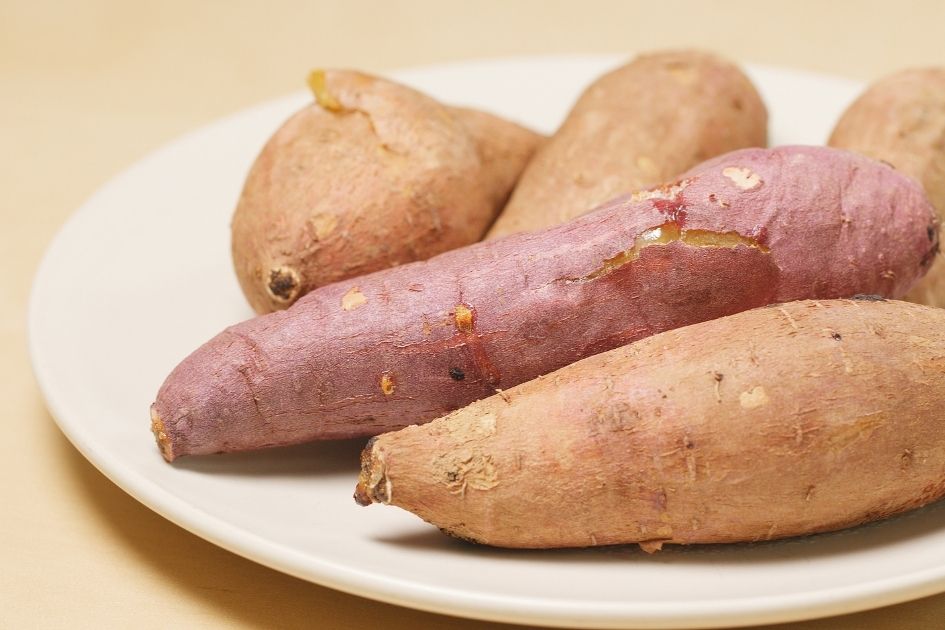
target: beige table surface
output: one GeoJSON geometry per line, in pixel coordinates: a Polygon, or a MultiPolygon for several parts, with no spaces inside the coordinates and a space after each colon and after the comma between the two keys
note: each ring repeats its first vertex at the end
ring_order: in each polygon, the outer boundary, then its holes
{"type": "MultiPolygon", "coordinates": [[[[33,273],[50,238],[74,208],[117,171],[177,135],[220,116],[300,88],[310,66],[345,66],[381,71],[399,67],[480,57],[567,52],[624,52],[671,46],[703,46],[741,61],[780,65],[869,79],[896,68],[918,64],[945,64],[945,2],[810,2],[806,1],[690,2],[335,2],[160,2],[3,0],[0,4],[0,314],[0,400],[3,404],[0,482],[0,628],[166,628],[170,627],[327,628],[432,628],[479,629],[509,627],[417,612],[347,595],[291,578],[219,549],[150,512],[105,479],[70,446],[47,413],[30,371],[25,340],[25,309],[33,273]]],[[[839,618],[779,626],[793,629],[852,628],[945,628],[945,594],[909,603],[839,618]]]]}

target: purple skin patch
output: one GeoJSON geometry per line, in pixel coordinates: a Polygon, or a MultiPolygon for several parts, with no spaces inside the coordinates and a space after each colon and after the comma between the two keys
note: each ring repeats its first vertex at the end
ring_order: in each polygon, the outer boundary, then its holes
{"type": "Polygon", "coordinates": [[[776,302],[867,294],[901,297],[929,265],[938,246],[935,212],[917,183],[881,163],[848,152],[820,147],[784,147],[734,151],[695,168],[673,185],[617,198],[584,216],[553,228],[456,249],[426,261],[393,268],[316,289],[289,308],[229,327],[186,358],[164,382],[152,407],[152,423],[165,457],[245,450],[316,440],[368,436],[431,420],[469,403],[586,357],[667,330],[776,302]],[[647,242],[657,227],[671,225],[678,238],[647,242]]]}

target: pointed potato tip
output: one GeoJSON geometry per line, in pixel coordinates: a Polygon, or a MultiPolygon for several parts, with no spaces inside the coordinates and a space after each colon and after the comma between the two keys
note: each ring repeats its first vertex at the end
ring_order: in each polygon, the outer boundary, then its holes
{"type": "Polygon", "coordinates": [[[166,432],[164,424],[154,405],[152,405],[150,410],[151,424],[151,430],[154,435],[158,446],[162,455],[167,462],[172,462],[175,458],[175,454],[173,453],[171,441],[166,432]]]}
{"type": "Polygon", "coordinates": [[[366,444],[360,455],[361,469],[354,494],[354,499],[359,505],[366,506],[376,502],[385,503],[389,501],[389,483],[386,477],[383,458],[373,452],[377,437],[372,437],[366,444]]]}
{"type": "Polygon", "coordinates": [[[325,70],[317,68],[310,71],[307,80],[307,84],[314,97],[317,104],[324,109],[331,112],[339,112],[343,110],[343,107],[336,97],[328,90],[325,70]]]}

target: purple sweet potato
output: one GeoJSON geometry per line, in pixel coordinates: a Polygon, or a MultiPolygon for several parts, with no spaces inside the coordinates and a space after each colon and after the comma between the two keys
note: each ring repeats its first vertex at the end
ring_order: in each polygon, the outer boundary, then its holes
{"type": "Polygon", "coordinates": [[[433,421],[375,438],[364,451],[356,499],[361,503],[382,502],[408,509],[452,535],[495,546],[537,548],[637,543],[650,552],[667,543],[682,544],[757,541],[834,530],[885,517],[932,502],[945,495],[945,369],[945,311],[894,301],[828,300],[795,302],[757,309],[663,333],[584,360],[433,421]]]}
{"type": "Polygon", "coordinates": [[[716,158],[671,184],[621,197],[592,213],[559,226],[451,251],[429,260],[390,269],[316,289],[289,309],[231,326],[186,358],[165,381],[151,410],[152,427],[165,457],[250,449],[320,439],[366,436],[433,419],[473,401],[586,357],[662,331],[780,301],[871,293],[899,297],[926,270],[938,249],[938,221],[920,186],[887,166],[860,155],[821,147],[785,147],[771,150],[747,149],[716,158]]]}
{"type": "MultiPolygon", "coordinates": [[[[945,67],[903,70],[875,82],[846,110],[833,131],[829,141],[830,146],[858,152],[890,164],[900,172],[915,178],[922,184],[930,200],[941,216],[945,215],[945,67]]],[[[910,301],[945,308],[945,265],[940,258],[928,273],[904,298],[910,301]]]]}

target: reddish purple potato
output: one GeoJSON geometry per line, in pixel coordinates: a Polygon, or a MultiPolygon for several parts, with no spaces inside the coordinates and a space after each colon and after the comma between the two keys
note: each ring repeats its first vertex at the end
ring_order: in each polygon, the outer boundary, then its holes
{"type": "Polygon", "coordinates": [[[584,358],[663,331],[776,302],[870,294],[902,296],[931,264],[938,249],[938,221],[919,184],[887,166],[856,154],[820,146],[740,150],[704,163],[674,183],[620,197],[589,214],[556,227],[465,247],[436,257],[322,287],[303,297],[292,308],[231,326],[190,355],[167,378],[151,408],[152,427],[164,457],[169,461],[184,455],[247,450],[314,440],[367,436],[434,419],[467,404],[584,358]]]}
{"type": "MultiPolygon", "coordinates": [[[[911,69],[898,72],[874,83],[848,108],[836,125],[829,142],[830,146],[859,152],[890,164],[900,172],[914,178],[922,184],[930,200],[941,216],[945,213],[945,67],[911,69]]],[[[926,275],[906,296],[906,300],[938,307],[945,307],[945,264],[939,259],[926,275]]]]}

